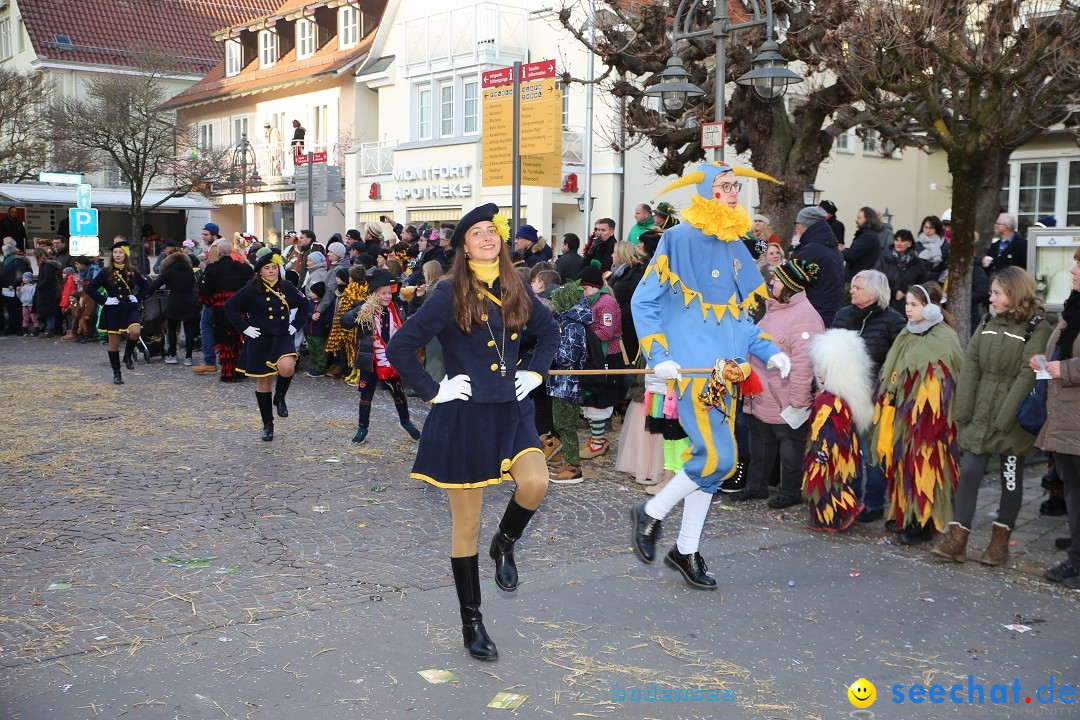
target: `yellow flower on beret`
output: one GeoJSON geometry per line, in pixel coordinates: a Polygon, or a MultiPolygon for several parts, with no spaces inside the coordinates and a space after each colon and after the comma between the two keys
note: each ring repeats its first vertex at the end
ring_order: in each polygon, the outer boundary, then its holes
{"type": "Polygon", "coordinates": [[[492,222],[495,226],[500,236],[504,242],[508,241],[510,232],[509,221],[502,213],[497,213],[492,217],[492,222]]]}

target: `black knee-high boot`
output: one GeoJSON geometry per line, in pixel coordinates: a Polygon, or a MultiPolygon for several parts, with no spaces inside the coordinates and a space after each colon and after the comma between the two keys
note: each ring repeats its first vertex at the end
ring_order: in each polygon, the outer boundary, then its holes
{"type": "Polygon", "coordinates": [[[277,411],[278,417],[289,417],[288,409],[285,401],[285,397],[292,382],[292,376],[284,377],[279,375],[276,380],[275,390],[273,397],[273,404],[277,411]]]}
{"type": "Polygon", "coordinates": [[[113,371],[114,379],[114,384],[124,384],[121,374],[120,356],[119,351],[110,351],[108,353],[109,360],[113,371]]]}
{"type": "Polygon", "coordinates": [[[124,356],[124,363],[128,370],[134,370],[133,356],[136,345],[136,341],[128,338],[125,345],[124,356]]]}
{"type": "Polygon", "coordinates": [[[515,544],[536,511],[523,508],[511,497],[500,523],[500,527],[492,539],[488,555],[495,561],[495,577],[497,585],[505,591],[513,591],[518,586],[518,575],[513,553],[515,544]]]}
{"type": "Polygon", "coordinates": [[[473,658],[486,661],[497,660],[498,653],[495,645],[486,632],[480,610],[481,594],[477,554],[467,557],[452,557],[451,562],[460,608],[464,644],[473,658]]]}
{"type": "Polygon", "coordinates": [[[271,396],[271,392],[262,392],[256,391],[255,393],[263,425],[263,430],[261,438],[264,441],[273,441],[274,433],[273,409],[271,396]]]}

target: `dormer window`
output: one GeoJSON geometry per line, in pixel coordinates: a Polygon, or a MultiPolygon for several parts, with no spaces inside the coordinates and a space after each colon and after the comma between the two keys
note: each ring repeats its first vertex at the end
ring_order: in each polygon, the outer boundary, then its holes
{"type": "Polygon", "coordinates": [[[297,42],[297,59],[303,59],[312,57],[315,53],[316,47],[316,24],[310,20],[303,19],[296,22],[297,42]]]}
{"type": "Polygon", "coordinates": [[[226,40],[225,45],[226,75],[228,77],[238,75],[242,68],[242,46],[237,40],[226,40]]]}
{"type": "Polygon", "coordinates": [[[347,6],[340,9],[339,14],[339,31],[338,35],[340,48],[348,48],[357,45],[359,40],[359,22],[360,14],[357,8],[347,6]]]}
{"type": "Polygon", "coordinates": [[[276,32],[268,30],[262,30],[259,35],[260,67],[265,68],[271,67],[276,64],[279,57],[279,38],[276,32]]]}

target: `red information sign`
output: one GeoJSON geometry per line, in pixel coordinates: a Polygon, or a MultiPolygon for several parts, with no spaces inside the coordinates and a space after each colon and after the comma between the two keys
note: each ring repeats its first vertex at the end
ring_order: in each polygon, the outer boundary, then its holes
{"type": "Polygon", "coordinates": [[[524,64],[521,68],[521,83],[538,79],[554,78],[556,67],[555,60],[544,60],[536,62],[524,64]]]}
{"type": "MultiPolygon", "coordinates": [[[[321,151],[315,151],[311,153],[313,158],[313,163],[327,163],[327,151],[323,150],[321,151]]],[[[305,165],[307,162],[307,153],[299,154],[294,158],[294,165],[305,165]]]]}
{"type": "Polygon", "coordinates": [[[509,67],[492,70],[482,72],[482,87],[486,88],[503,86],[513,84],[513,69],[509,67]]]}

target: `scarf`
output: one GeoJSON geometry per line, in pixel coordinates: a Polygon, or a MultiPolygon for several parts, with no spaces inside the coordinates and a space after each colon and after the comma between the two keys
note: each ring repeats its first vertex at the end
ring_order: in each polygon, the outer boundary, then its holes
{"type": "Polygon", "coordinates": [[[1080,291],[1073,290],[1065,303],[1061,317],[1065,324],[1059,336],[1057,347],[1058,353],[1058,360],[1068,360],[1073,358],[1072,350],[1080,331],[1080,291]]]}
{"type": "Polygon", "coordinates": [[[488,264],[481,264],[472,260],[468,260],[469,267],[480,281],[489,287],[493,287],[495,281],[499,276],[499,261],[496,259],[488,264]]]}
{"type": "Polygon", "coordinates": [[[348,329],[341,327],[340,320],[342,315],[356,304],[363,301],[366,293],[366,284],[350,282],[341,293],[331,328],[325,347],[325,353],[335,353],[344,348],[349,368],[353,365],[355,357],[356,331],[355,327],[348,329]]]}
{"type": "Polygon", "coordinates": [[[941,323],[945,319],[942,317],[937,317],[936,319],[932,320],[924,318],[923,320],[916,322],[908,321],[907,326],[908,331],[913,334],[924,334],[937,324],[941,323]]]}
{"type": "Polygon", "coordinates": [[[900,269],[906,269],[911,262],[913,257],[913,252],[909,250],[903,254],[898,253],[894,248],[890,253],[892,258],[900,269]]]}
{"type": "Polygon", "coordinates": [[[389,380],[399,377],[397,372],[390,364],[386,356],[386,349],[388,341],[401,325],[401,319],[395,305],[392,301],[377,317],[373,331],[373,344],[376,375],[381,380],[389,380]],[[386,338],[382,337],[385,332],[386,338]]]}

